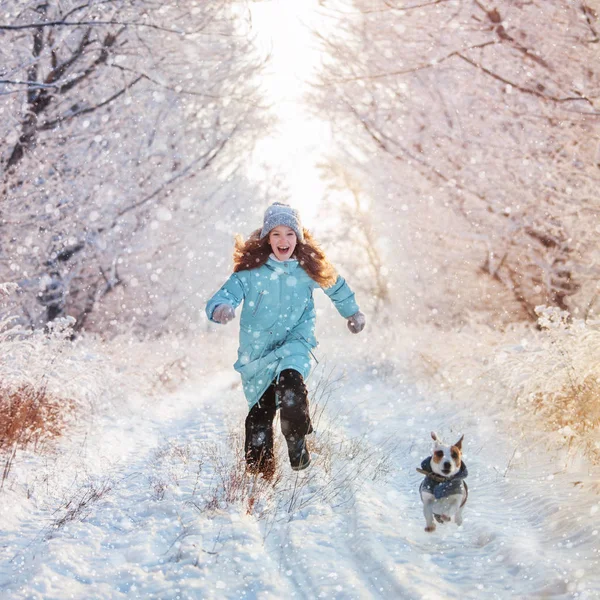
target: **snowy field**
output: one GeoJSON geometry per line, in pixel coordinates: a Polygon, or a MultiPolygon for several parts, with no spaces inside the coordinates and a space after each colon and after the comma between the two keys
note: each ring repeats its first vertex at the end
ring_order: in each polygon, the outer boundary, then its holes
{"type": "Polygon", "coordinates": [[[599,498],[585,485],[590,477],[566,471],[542,445],[515,440],[508,433],[509,416],[502,406],[466,406],[448,398],[425,398],[393,368],[386,374],[346,362],[347,377],[330,361],[330,366],[319,366],[311,377],[316,433],[312,435],[313,463],[305,472],[292,473],[280,447],[279,476],[272,485],[242,477],[240,438],[246,409],[237,375],[230,368],[196,377],[179,390],[156,399],[134,398],[92,416],[61,442],[53,456],[22,456],[0,498],[1,522],[0,597],[13,599],[120,598],[394,598],[437,599],[462,598],[600,598],[599,498]],[[464,432],[464,458],[469,467],[469,497],[463,526],[439,525],[435,533],[426,533],[418,491],[421,476],[414,470],[431,451],[429,432],[433,429],[449,442],[464,432]]]}

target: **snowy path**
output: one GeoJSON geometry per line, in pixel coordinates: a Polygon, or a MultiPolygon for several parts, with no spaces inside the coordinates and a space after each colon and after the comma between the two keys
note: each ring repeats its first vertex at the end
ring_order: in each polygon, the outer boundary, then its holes
{"type": "Polygon", "coordinates": [[[598,498],[579,488],[544,453],[515,455],[515,442],[503,437],[495,423],[502,415],[483,414],[447,403],[433,408],[410,387],[394,386],[372,376],[357,377],[334,392],[317,426],[313,467],[300,474],[292,474],[284,463],[281,479],[272,487],[255,487],[248,500],[249,483],[236,486],[236,449],[245,409],[234,374],[220,372],[209,382],[165,399],[160,407],[141,406],[138,414],[95,422],[95,435],[86,437],[86,453],[69,450],[63,473],[53,473],[55,490],[42,501],[39,487],[27,502],[16,488],[0,497],[5,524],[1,536],[0,597],[5,598],[333,598],[600,598],[598,498]],[[421,478],[414,469],[429,452],[429,430],[434,429],[448,439],[464,432],[471,493],[462,528],[446,524],[431,535],[423,531],[424,523],[417,489],[421,478]],[[64,498],[82,501],[91,481],[98,493],[78,513],[64,498]],[[223,495],[223,479],[232,498],[223,495]]]}

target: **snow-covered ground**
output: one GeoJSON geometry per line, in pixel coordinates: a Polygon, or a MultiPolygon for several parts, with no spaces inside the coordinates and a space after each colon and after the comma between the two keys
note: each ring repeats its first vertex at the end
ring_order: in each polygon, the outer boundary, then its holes
{"type": "Polygon", "coordinates": [[[463,405],[451,396],[425,399],[396,366],[377,371],[352,357],[344,364],[350,375],[339,378],[341,362],[331,357],[310,376],[317,433],[312,438],[314,464],[304,472],[293,473],[280,453],[280,477],[271,485],[241,477],[241,434],[246,407],[236,374],[229,367],[197,376],[177,391],[157,399],[136,398],[95,415],[62,440],[53,456],[22,456],[10,484],[0,493],[0,597],[17,599],[114,598],[449,598],[600,598],[599,498],[571,472],[565,472],[544,446],[512,438],[507,407],[463,405]],[[432,429],[451,442],[464,432],[464,458],[469,468],[469,497],[463,526],[439,525],[435,533],[426,533],[418,491],[421,476],[414,470],[429,453],[432,429]]]}

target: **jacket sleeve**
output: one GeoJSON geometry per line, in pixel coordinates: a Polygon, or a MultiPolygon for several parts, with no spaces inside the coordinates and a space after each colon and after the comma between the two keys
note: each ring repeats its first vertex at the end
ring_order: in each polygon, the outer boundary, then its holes
{"type": "Polygon", "coordinates": [[[237,308],[244,298],[245,294],[244,288],[240,279],[236,273],[233,273],[222,287],[211,297],[206,306],[206,313],[209,320],[215,322],[212,317],[215,308],[221,304],[228,304],[234,308],[237,308]]]}
{"type": "Polygon", "coordinates": [[[360,310],[355,300],[355,295],[350,288],[343,277],[339,276],[336,281],[330,288],[322,288],[326,295],[331,299],[339,313],[342,317],[346,318],[350,317],[360,310]]]}

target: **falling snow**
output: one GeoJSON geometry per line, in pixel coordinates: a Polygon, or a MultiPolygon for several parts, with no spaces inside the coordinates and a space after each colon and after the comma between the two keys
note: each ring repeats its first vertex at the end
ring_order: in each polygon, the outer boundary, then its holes
{"type": "MultiPolygon", "coordinates": [[[[600,21],[592,2],[391,2],[387,0],[267,0],[237,3],[0,0],[2,226],[0,240],[0,597],[14,599],[246,598],[422,599],[600,598],[600,334],[599,309],[600,21]],[[288,334],[314,300],[316,332],[276,355],[306,372],[314,432],[306,438],[313,462],[306,471],[291,471],[284,438],[275,427],[277,471],[270,482],[244,472],[245,399],[272,383],[266,367],[242,383],[233,366],[249,367],[264,348],[264,335],[288,334]],[[285,264],[237,273],[238,287],[222,292],[237,317],[225,326],[206,320],[205,303],[231,274],[234,234],[245,238],[261,226],[264,208],[275,200],[292,203],[340,276],[351,286],[367,324],[358,335],[306,273],[285,264]],[[447,522],[426,533],[417,468],[430,455],[432,430],[449,440],[462,436],[469,494],[461,526],[447,522]]],[[[279,401],[296,402],[287,391],[279,401]]]]}

